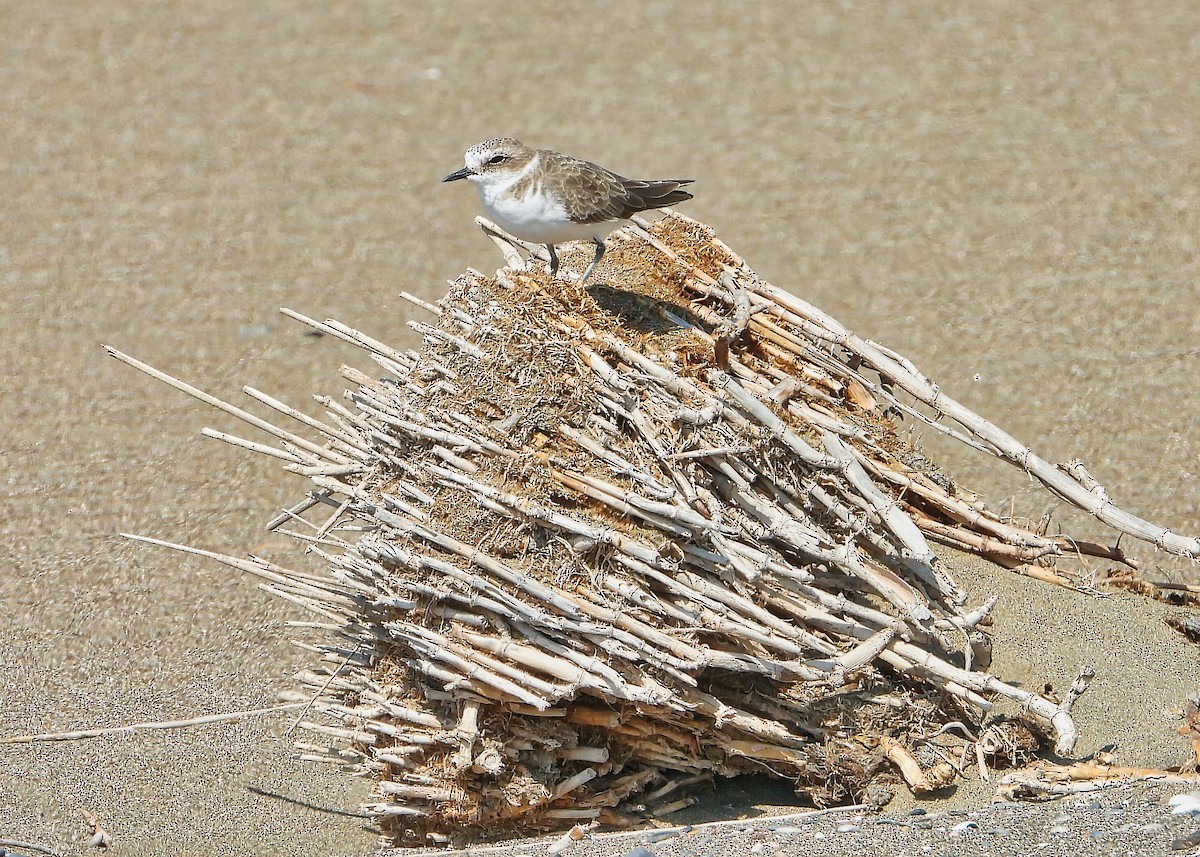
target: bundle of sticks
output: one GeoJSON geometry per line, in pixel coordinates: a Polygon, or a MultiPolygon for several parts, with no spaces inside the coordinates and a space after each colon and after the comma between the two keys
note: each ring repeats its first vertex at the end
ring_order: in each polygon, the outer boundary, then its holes
{"type": "Polygon", "coordinates": [[[289,570],[259,559],[215,558],[265,578],[269,589],[317,614],[318,659],[289,698],[312,701],[303,754],[371,772],[376,782],[373,809],[391,845],[455,844],[591,822],[622,826],[687,805],[689,786],[713,777],[760,772],[787,779],[815,803],[884,802],[901,781],[918,792],[942,788],[960,774],[986,725],[992,761],[1044,735],[1065,755],[1077,740],[1070,709],[1092,675],[1086,668],[1061,700],[1019,687],[989,673],[991,597],[973,603],[929,546],[936,541],[1065,586],[1090,583],[1057,560],[1084,555],[1128,564],[1119,548],[1024,527],[962,492],[899,433],[900,420],[919,422],[1026,470],[1054,493],[1112,526],[1176,553],[1200,556],[1200,544],[1120,511],[1077,461],[1057,468],[940,391],[902,355],[857,337],[808,303],[764,281],[700,222],[670,212],[658,224],[641,221],[613,242],[600,276],[585,290],[541,270],[538,252],[481,221],[508,263],[492,277],[468,270],[436,305],[408,297],[432,317],[410,324],[424,339],[420,351],[401,351],[333,321],[298,320],[363,348],[384,371],[381,377],[342,367],[354,387],[343,402],[324,396],[321,421],[251,389],[247,393],[308,430],[295,434],[113,351],[116,356],[269,432],[278,443],[266,444],[207,429],[204,433],[280,460],[311,483],[305,498],[269,524],[307,543],[328,573],[289,570]]]}

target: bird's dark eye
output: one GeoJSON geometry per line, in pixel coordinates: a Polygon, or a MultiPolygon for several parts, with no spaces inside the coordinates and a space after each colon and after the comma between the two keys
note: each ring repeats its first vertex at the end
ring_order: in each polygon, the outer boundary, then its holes
{"type": "Polygon", "coordinates": [[[489,164],[499,164],[503,162],[507,159],[507,156],[500,154],[491,157],[488,161],[489,164]]]}

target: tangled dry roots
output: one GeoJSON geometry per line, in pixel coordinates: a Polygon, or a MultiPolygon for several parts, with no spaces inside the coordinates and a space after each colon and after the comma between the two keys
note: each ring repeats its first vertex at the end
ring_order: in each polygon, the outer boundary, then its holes
{"type": "MultiPolygon", "coordinates": [[[[950,783],[967,746],[941,729],[952,720],[982,725],[997,699],[1011,699],[1032,731],[1052,735],[1062,753],[1076,740],[1069,709],[1087,676],[1060,702],[1017,688],[988,673],[989,641],[981,627],[995,599],[972,607],[928,546],[928,537],[1066,585],[1081,583],[1054,563],[1063,554],[1123,559],[1118,549],[1023,529],[963,495],[896,433],[899,417],[924,421],[986,452],[1018,462],[1059,494],[1090,493],[1082,471],[1046,477],[1037,457],[942,394],[901,356],[855,337],[815,308],[761,280],[705,226],[674,213],[616,241],[586,292],[522,260],[517,243],[484,224],[510,261],[494,278],[468,271],[436,306],[437,324],[412,323],[425,340],[420,352],[403,353],[331,321],[306,323],[364,347],[388,373],[381,380],[347,368],[349,406],[324,397],[328,418],[320,423],[261,395],[255,397],[321,432],[320,444],[275,428],[281,448],[219,436],[278,458],[313,482],[308,496],[271,526],[290,529],[327,562],[331,577],[291,571],[261,561],[225,560],[269,579],[274,590],[324,617],[323,663],[300,677],[326,720],[304,724],[333,742],[301,744],[308,757],[331,759],[368,770],[377,781],[373,807],[390,844],[466,843],[597,820],[619,826],[677,806],[687,784],[753,771],[787,779],[816,804],[887,799],[895,782],[928,791],[950,783]]],[[[1010,722],[994,753],[1033,745],[1029,730],[1010,722]]]]}

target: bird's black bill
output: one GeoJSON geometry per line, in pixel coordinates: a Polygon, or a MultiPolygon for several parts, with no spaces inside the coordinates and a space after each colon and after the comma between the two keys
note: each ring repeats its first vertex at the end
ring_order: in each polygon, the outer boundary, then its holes
{"type": "Polygon", "coordinates": [[[471,168],[467,167],[464,167],[446,176],[442,181],[447,182],[465,179],[475,174],[471,168]]]}

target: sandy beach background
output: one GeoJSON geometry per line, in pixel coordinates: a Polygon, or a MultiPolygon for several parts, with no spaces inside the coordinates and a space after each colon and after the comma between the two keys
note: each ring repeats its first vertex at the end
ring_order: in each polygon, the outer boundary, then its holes
{"type": "MultiPolygon", "coordinates": [[[[415,345],[400,289],[434,300],[464,266],[493,270],[501,259],[471,223],[478,205],[468,188],[438,184],[476,140],[506,133],[598,161],[628,175],[696,179],[687,213],[708,222],[765,277],[827,310],[857,332],[906,354],[945,389],[1055,462],[1079,456],[1121,505],[1174,529],[1199,532],[1200,291],[1196,253],[1200,222],[1200,16],[1189,2],[826,4],[299,2],[38,3],[0,3],[0,494],[0,734],[11,735],[191,717],[268,705],[306,658],[282,623],[301,614],[216,564],[125,543],[122,531],[303,564],[289,544],[266,536],[262,525],[304,489],[274,466],[197,436],[202,425],[232,430],[232,422],[104,356],[103,341],[227,399],[248,384],[315,413],[312,393],[341,394],[340,362],[371,368],[362,356],[281,317],[279,306],[338,320],[402,348],[415,345]]],[[[353,814],[366,784],[293,759],[285,716],[155,734],[0,748],[0,836],[82,854],[87,838],[78,810],[95,812],[123,855],[229,854],[368,855],[377,847],[368,821],[353,814]]],[[[1101,600],[1059,591],[965,560],[954,567],[978,599],[998,592],[996,672],[1017,681],[1065,687],[1085,662],[1100,674],[1078,711],[1084,753],[1113,742],[1122,763],[1171,764],[1187,757],[1171,712],[1200,689],[1198,651],[1164,625],[1165,607],[1120,595],[1101,600]]],[[[930,439],[929,450],[963,484],[1035,518],[1060,505],[1011,471],[930,439]]],[[[1196,579],[1187,564],[1138,548],[1148,578],[1196,579]]],[[[968,785],[944,806],[979,805],[988,790],[968,785]]],[[[868,837],[853,853],[900,853],[868,837]]]]}

